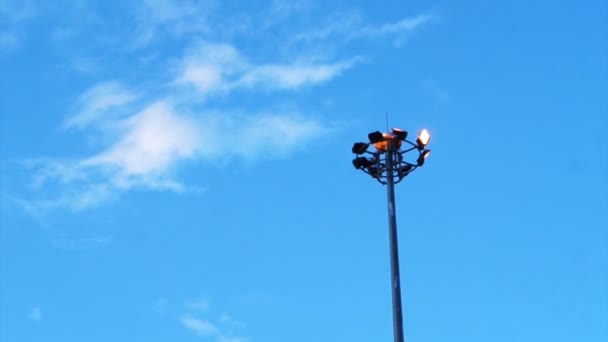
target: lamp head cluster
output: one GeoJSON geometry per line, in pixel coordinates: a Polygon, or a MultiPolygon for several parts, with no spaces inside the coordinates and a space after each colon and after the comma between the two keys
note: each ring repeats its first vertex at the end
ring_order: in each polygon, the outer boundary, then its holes
{"type": "Polygon", "coordinates": [[[369,142],[355,142],[352,148],[352,152],[357,156],[353,160],[354,167],[368,174],[383,184],[386,184],[388,177],[392,177],[394,183],[398,183],[406,176],[417,168],[423,166],[426,159],[430,154],[430,150],[427,146],[431,138],[429,132],[425,129],[421,130],[418,135],[415,142],[407,140],[408,132],[394,127],[390,133],[384,133],[377,131],[368,134],[369,142]],[[388,158],[392,158],[392,171],[389,170],[387,164],[388,158]],[[417,151],[417,155],[410,152],[417,151]]]}

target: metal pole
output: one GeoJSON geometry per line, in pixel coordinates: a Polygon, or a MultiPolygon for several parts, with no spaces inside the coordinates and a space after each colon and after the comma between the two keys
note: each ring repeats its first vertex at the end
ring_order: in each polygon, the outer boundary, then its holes
{"type": "Polygon", "coordinates": [[[398,241],[395,207],[394,181],[393,176],[393,160],[395,151],[395,147],[393,141],[389,140],[386,155],[387,189],[388,214],[389,222],[390,257],[391,261],[391,277],[392,297],[393,315],[394,337],[394,342],[404,342],[404,338],[402,312],[401,300],[400,277],[399,264],[398,241]]]}

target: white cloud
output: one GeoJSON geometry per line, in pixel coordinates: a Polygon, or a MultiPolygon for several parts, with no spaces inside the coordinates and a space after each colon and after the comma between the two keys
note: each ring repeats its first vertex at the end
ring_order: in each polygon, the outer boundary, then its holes
{"type": "Polygon", "coordinates": [[[292,89],[326,82],[338,76],[355,64],[356,59],[327,64],[273,64],[263,65],[254,68],[243,76],[236,84],[249,88],[260,86],[264,86],[265,88],[292,89]]]}
{"type": "MultiPolygon", "coordinates": [[[[176,114],[168,103],[158,102],[150,105],[142,111],[124,119],[110,120],[115,142],[105,149],[89,157],[70,161],[54,160],[33,160],[26,163],[35,173],[32,185],[38,192],[59,187],[59,194],[48,200],[20,201],[21,206],[33,214],[39,215],[52,209],[67,208],[73,211],[79,211],[96,206],[132,188],[143,188],[151,190],[168,190],[176,192],[200,191],[196,188],[188,189],[172,177],[172,172],[177,163],[193,157],[200,148],[200,130],[197,123],[184,116],[176,114]]],[[[113,96],[109,100],[98,101],[98,97],[94,96],[89,108],[104,108],[110,104],[123,103],[122,99],[115,102],[113,96]]],[[[86,115],[87,121],[77,121],[84,125],[101,119],[86,115]]]]}
{"type": "Polygon", "coordinates": [[[247,67],[247,63],[234,46],[228,44],[206,43],[201,43],[192,49],[182,61],[182,71],[175,81],[176,84],[190,84],[194,86],[198,92],[205,94],[210,93],[225,92],[229,90],[230,79],[247,67]]]}
{"type": "MultiPolygon", "coordinates": [[[[180,321],[183,326],[200,337],[204,337],[219,342],[244,342],[248,341],[248,338],[235,336],[231,328],[241,328],[245,325],[237,326],[233,323],[231,327],[223,326],[225,327],[219,327],[210,321],[189,315],[184,315],[180,317],[180,321]]],[[[222,323],[225,325],[230,322],[223,321],[222,323]]],[[[230,318],[231,322],[237,322],[235,321],[230,318]]]]}
{"type": "Polygon", "coordinates": [[[370,37],[389,34],[404,33],[412,31],[416,29],[422,25],[430,21],[433,18],[429,15],[419,15],[414,17],[409,18],[405,18],[397,22],[392,23],[388,23],[378,26],[365,26],[360,29],[355,31],[353,34],[355,37],[360,36],[364,37],[369,35],[370,37]]]}
{"type": "Polygon", "coordinates": [[[315,118],[288,111],[272,111],[260,113],[208,112],[189,114],[178,111],[169,102],[159,101],[126,118],[110,120],[111,133],[106,133],[113,137],[110,145],[91,156],[73,160],[55,160],[43,159],[27,161],[26,166],[35,171],[32,186],[38,193],[52,191],[58,192],[53,197],[41,200],[20,201],[21,206],[33,214],[40,215],[53,209],[66,208],[76,212],[91,208],[115,198],[125,191],[136,188],[177,192],[200,192],[201,188],[191,185],[185,185],[176,180],[177,171],[183,162],[221,163],[235,158],[250,161],[268,158],[285,157],[317,138],[331,132],[331,126],[315,118]],[[225,144],[224,132],[230,132],[243,143],[225,144]]]}
{"type": "Polygon", "coordinates": [[[378,25],[365,25],[362,18],[358,13],[353,14],[351,13],[337,17],[324,27],[295,35],[294,38],[297,41],[305,41],[309,42],[313,41],[337,38],[347,41],[355,39],[368,38],[390,35],[398,35],[402,36],[412,32],[433,19],[433,15],[423,14],[412,17],[404,18],[396,22],[385,23],[378,25]]]}
{"type": "Polygon", "coordinates": [[[164,174],[177,160],[193,157],[200,144],[200,134],[197,130],[194,122],[186,117],[177,115],[167,103],[158,102],[149,106],[139,113],[127,119],[121,124],[126,131],[119,140],[108,149],[93,157],[83,161],[84,166],[106,167],[117,170],[118,174],[125,177],[138,176],[156,176],[164,174]]]}
{"type": "Polygon", "coordinates": [[[64,124],[64,128],[82,128],[93,124],[97,124],[101,121],[109,121],[114,119],[115,113],[111,111],[117,108],[121,108],[130,103],[136,99],[136,95],[118,82],[114,81],[108,81],[96,85],[92,87],[79,97],[78,108],[79,113],[66,120],[64,124]]]}
{"type": "Polygon", "coordinates": [[[208,336],[216,334],[218,330],[214,325],[207,321],[191,316],[186,315],[181,317],[180,320],[183,326],[185,327],[199,336],[208,336]]]}
{"type": "Polygon", "coordinates": [[[205,64],[195,64],[187,67],[182,75],[179,79],[178,82],[193,84],[200,93],[208,93],[221,87],[223,82],[223,76],[221,67],[205,64]]]}
{"type": "Polygon", "coordinates": [[[182,71],[175,81],[176,84],[190,84],[201,94],[225,93],[239,88],[254,89],[261,87],[272,90],[294,89],[326,82],[338,76],[355,65],[361,59],[357,58],[330,63],[307,62],[277,63],[270,63],[256,64],[250,61],[233,46],[225,44],[202,43],[187,56],[182,62],[182,71]]]}
{"type": "Polygon", "coordinates": [[[35,322],[39,322],[42,318],[42,311],[40,307],[33,307],[30,311],[27,316],[28,319],[35,322]]]}
{"type": "Polygon", "coordinates": [[[223,147],[224,154],[235,156],[248,160],[252,160],[267,157],[285,157],[293,151],[306,145],[318,137],[324,136],[331,131],[332,127],[320,121],[299,114],[285,113],[269,113],[253,116],[245,115],[223,118],[215,124],[224,129],[214,129],[219,132],[226,131],[232,132],[244,143],[223,147]]]}

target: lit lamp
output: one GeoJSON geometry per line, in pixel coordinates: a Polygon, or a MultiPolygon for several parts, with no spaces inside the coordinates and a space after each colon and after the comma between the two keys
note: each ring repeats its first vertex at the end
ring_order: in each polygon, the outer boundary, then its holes
{"type": "Polygon", "coordinates": [[[417,140],[418,146],[420,146],[420,148],[424,148],[429,142],[431,137],[429,132],[425,129],[424,129],[419,132],[417,140]]]}

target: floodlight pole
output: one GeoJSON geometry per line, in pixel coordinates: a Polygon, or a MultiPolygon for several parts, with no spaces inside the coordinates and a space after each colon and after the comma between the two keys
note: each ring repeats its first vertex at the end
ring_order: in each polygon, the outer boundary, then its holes
{"type": "Polygon", "coordinates": [[[393,164],[396,147],[393,140],[389,140],[386,155],[386,163],[387,181],[386,179],[388,208],[390,253],[391,271],[392,303],[393,309],[394,342],[403,342],[404,340],[401,294],[399,262],[398,241],[396,216],[395,209],[394,179],[393,168],[393,164]]]}
{"type": "Polygon", "coordinates": [[[387,198],[390,252],[391,275],[391,281],[393,316],[394,342],[404,342],[404,335],[400,277],[397,226],[396,218],[395,193],[394,186],[401,181],[410,173],[423,165],[431,150],[426,148],[431,137],[426,128],[420,131],[415,143],[407,139],[407,131],[397,128],[393,128],[391,133],[383,133],[379,131],[375,131],[368,134],[369,143],[357,142],[353,144],[352,151],[357,157],[352,161],[354,167],[369,175],[380,183],[387,186],[387,198]],[[414,151],[418,152],[418,156],[415,163],[405,160],[404,155],[414,151]],[[376,150],[371,152],[367,149],[371,146],[376,150]]]}

